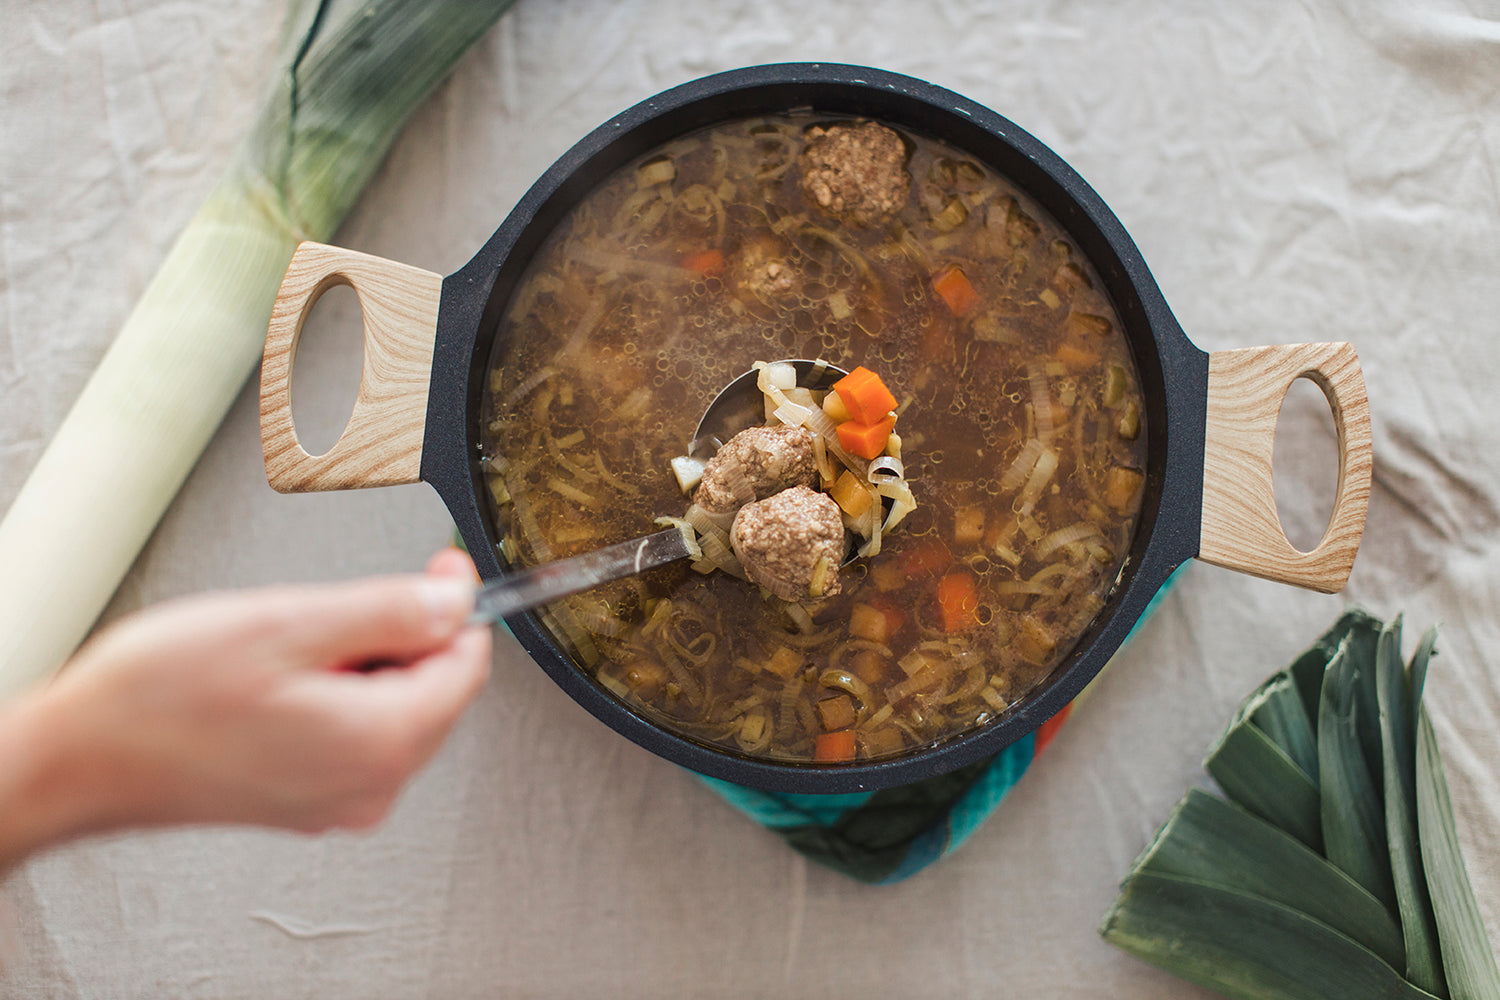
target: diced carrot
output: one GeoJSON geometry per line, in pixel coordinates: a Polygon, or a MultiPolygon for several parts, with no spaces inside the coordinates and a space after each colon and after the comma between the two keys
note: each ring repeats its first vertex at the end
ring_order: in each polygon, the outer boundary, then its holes
{"type": "Polygon", "coordinates": [[[895,423],[894,417],[887,417],[874,424],[861,423],[852,420],[838,425],[836,429],[840,443],[848,452],[865,459],[876,459],[884,453],[895,423]]]}
{"type": "Polygon", "coordinates": [[[968,572],[958,571],[947,575],[940,580],[936,591],[946,631],[953,632],[961,631],[977,623],[978,596],[973,577],[968,572]]]}
{"type": "Polygon", "coordinates": [[[947,568],[954,560],[948,548],[941,542],[933,539],[903,553],[901,557],[903,571],[909,580],[920,576],[936,574],[947,568]]]}
{"type": "Polygon", "coordinates": [[[860,424],[873,425],[884,419],[896,406],[896,399],[877,374],[860,365],[835,383],[833,388],[845,405],[850,415],[850,419],[860,424]]]}
{"type": "Polygon", "coordinates": [[[814,760],[824,762],[839,762],[853,760],[855,752],[855,734],[853,730],[848,729],[836,732],[819,734],[815,739],[814,760]]]}
{"type": "Polygon", "coordinates": [[[687,255],[683,260],[683,266],[706,277],[717,275],[723,272],[725,261],[724,253],[717,249],[709,249],[687,255]]]}
{"type": "Polygon", "coordinates": [[[962,316],[968,313],[979,301],[978,294],[960,267],[951,265],[940,270],[933,278],[933,290],[941,297],[953,315],[962,316]]]}

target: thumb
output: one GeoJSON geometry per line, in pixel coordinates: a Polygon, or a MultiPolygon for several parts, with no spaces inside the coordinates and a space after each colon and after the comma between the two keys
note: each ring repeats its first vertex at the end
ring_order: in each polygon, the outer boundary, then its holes
{"type": "Polygon", "coordinates": [[[446,645],[462,628],[474,606],[475,588],[471,582],[456,577],[397,576],[301,590],[298,603],[299,624],[292,629],[303,653],[317,665],[377,658],[408,660],[446,645]]]}

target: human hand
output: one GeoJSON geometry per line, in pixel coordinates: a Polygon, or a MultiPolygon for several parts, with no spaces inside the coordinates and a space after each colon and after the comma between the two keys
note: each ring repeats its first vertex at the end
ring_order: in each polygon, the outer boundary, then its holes
{"type": "Polygon", "coordinates": [[[475,576],[467,556],[451,549],[434,556],[426,574],[321,586],[282,587],[202,596],[171,602],[121,620],[86,645],[53,684],[0,719],[21,732],[35,792],[47,800],[29,835],[44,842],[121,827],[189,823],[247,823],[306,831],[374,825],[386,814],[406,780],[433,755],[489,674],[491,643],[489,629],[463,627],[473,606],[475,576]],[[396,665],[369,673],[351,669],[369,661],[396,665]]]}

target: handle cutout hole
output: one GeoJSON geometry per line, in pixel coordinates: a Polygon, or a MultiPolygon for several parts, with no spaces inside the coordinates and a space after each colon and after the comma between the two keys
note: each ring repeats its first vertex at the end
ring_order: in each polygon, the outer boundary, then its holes
{"type": "Polygon", "coordinates": [[[350,285],[342,281],[327,289],[311,306],[299,340],[291,377],[291,408],[298,438],[303,448],[312,456],[321,456],[331,449],[342,435],[351,417],[361,381],[364,352],[364,321],[358,295],[350,285]]]}
{"type": "Polygon", "coordinates": [[[1315,549],[1325,534],[1333,512],[1339,477],[1339,451],[1337,433],[1330,401],[1320,386],[1305,375],[1292,382],[1280,409],[1273,449],[1273,485],[1279,519],[1288,540],[1298,551],[1307,552],[1315,549]]]}

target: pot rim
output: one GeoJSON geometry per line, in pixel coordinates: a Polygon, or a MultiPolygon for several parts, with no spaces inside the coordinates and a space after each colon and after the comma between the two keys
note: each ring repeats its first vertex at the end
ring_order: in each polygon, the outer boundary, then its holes
{"type": "Polygon", "coordinates": [[[1003,716],[967,732],[889,760],[837,765],[769,761],[701,744],[650,721],[610,695],[564,654],[533,612],[507,618],[507,625],[531,658],[580,705],[622,735],[658,755],[707,776],[774,792],[842,793],[880,789],[932,777],[984,758],[1025,737],[1069,703],[1117,651],[1173,571],[1199,551],[1208,357],[1183,334],[1132,240],[1096,192],[1059,156],[1007,118],[959,94],[914,78],[868,67],[828,63],[785,63],[741,68],[693,80],[636,104],[582,138],[541,176],[471,261],[443,281],[420,476],[435,488],[449,509],[484,578],[504,574],[484,502],[485,488],[478,464],[477,411],[496,326],[510,289],[558,218],[617,166],[677,135],[730,118],[806,106],[837,113],[861,113],[933,136],[976,155],[1017,184],[1057,218],[1093,263],[1120,313],[1148,402],[1147,488],[1130,555],[1113,592],[1070,654],[1003,716]]]}

